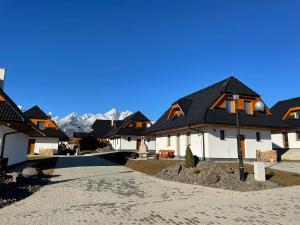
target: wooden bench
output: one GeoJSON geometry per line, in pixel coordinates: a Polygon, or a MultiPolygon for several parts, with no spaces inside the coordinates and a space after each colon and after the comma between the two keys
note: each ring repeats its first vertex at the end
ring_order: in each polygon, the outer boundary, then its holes
{"type": "Polygon", "coordinates": [[[159,150],[159,158],[174,158],[175,156],[175,150],[159,150]]]}

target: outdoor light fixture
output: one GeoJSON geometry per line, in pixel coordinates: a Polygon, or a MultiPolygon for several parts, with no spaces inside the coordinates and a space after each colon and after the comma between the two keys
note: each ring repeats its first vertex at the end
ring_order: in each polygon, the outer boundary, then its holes
{"type": "Polygon", "coordinates": [[[236,94],[233,95],[233,99],[235,100],[235,110],[236,118],[237,136],[237,145],[238,155],[239,163],[240,179],[241,181],[245,181],[245,174],[244,169],[243,158],[241,150],[240,135],[239,115],[238,107],[239,93],[238,95],[236,91],[236,94]]]}

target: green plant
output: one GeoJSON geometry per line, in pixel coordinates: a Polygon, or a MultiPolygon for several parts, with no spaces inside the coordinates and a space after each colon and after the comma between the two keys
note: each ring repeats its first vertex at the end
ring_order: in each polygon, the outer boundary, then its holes
{"type": "Polygon", "coordinates": [[[195,166],[195,159],[193,154],[190,148],[190,146],[187,146],[186,150],[185,159],[185,164],[186,168],[196,167],[195,166]]]}
{"type": "Polygon", "coordinates": [[[196,169],[192,172],[195,174],[199,174],[201,171],[198,169],[196,169]]]}

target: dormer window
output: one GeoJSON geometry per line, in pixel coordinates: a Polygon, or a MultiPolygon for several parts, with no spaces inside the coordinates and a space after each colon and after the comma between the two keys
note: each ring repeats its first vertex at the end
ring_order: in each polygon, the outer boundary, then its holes
{"type": "Polygon", "coordinates": [[[300,119],[300,111],[295,111],[295,119],[300,119]]]}
{"type": "Polygon", "coordinates": [[[169,112],[168,119],[174,119],[180,116],[184,115],[184,114],[182,110],[179,105],[180,104],[174,104],[171,108],[169,112]]]}
{"type": "Polygon", "coordinates": [[[247,114],[253,114],[251,107],[251,102],[249,101],[244,101],[244,109],[247,114]]]}
{"type": "Polygon", "coordinates": [[[37,126],[40,130],[44,130],[45,128],[45,123],[43,122],[37,122],[37,126]]]}
{"type": "Polygon", "coordinates": [[[234,101],[232,100],[226,100],[226,108],[227,112],[232,113],[234,113],[234,101]]]}

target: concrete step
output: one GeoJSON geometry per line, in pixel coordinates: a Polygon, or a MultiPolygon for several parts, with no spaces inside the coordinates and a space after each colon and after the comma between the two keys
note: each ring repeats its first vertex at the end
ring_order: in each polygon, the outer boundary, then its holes
{"type": "Polygon", "coordinates": [[[284,153],[281,157],[282,160],[300,160],[300,149],[290,149],[284,153]]]}

